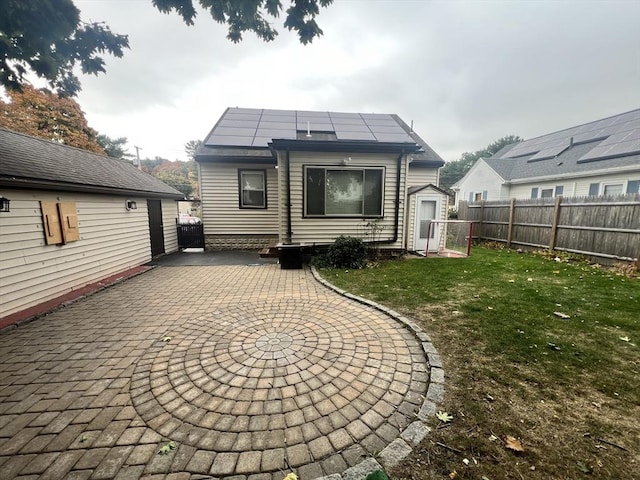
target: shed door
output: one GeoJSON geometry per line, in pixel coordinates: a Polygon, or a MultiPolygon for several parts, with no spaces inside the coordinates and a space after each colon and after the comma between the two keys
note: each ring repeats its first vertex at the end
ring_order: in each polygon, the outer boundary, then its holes
{"type": "MultiPolygon", "coordinates": [[[[439,198],[435,196],[426,196],[418,195],[416,199],[416,214],[414,228],[414,250],[425,252],[427,244],[427,237],[429,233],[429,225],[431,221],[438,218],[439,206],[439,198]]],[[[437,245],[435,239],[439,238],[436,226],[432,226],[430,234],[429,251],[437,251],[437,245]]]]}
{"type": "Polygon", "coordinates": [[[165,253],[164,238],[162,216],[161,200],[147,200],[147,204],[149,221],[151,249],[152,258],[165,253]]]}

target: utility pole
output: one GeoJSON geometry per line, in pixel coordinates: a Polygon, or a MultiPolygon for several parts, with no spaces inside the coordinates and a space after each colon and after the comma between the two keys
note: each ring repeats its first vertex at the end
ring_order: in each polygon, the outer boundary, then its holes
{"type": "Polygon", "coordinates": [[[139,157],[139,152],[141,149],[141,147],[135,146],[133,147],[136,149],[137,165],[139,170],[142,170],[140,156],[139,157]]]}

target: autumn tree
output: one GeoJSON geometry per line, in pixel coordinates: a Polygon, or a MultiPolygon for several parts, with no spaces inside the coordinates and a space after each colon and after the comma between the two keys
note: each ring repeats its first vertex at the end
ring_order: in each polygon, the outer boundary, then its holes
{"type": "Polygon", "coordinates": [[[489,158],[505,146],[523,140],[521,137],[514,135],[508,135],[493,142],[484,148],[473,152],[466,152],[461,155],[460,159],[446,163],[440,171],[440,186],[443,188],[449,188],[464,176],[468,172],[478,159],[483,158],[489,158]]]}
{"type": "Polygon", "coordinates": [[[89,126],[79,105],[76,101],[70,98],[63,98],[51,92],[36,89],[26,84],[21,91],[12,90],[8,92],[9,100],[5,101],[0,98],[0,126],[11,130],[101,154],[105,153],[103,149],[97,142],[98,133],[89,126]]]}
{"type": "MultiPolygon", "coordinates": [[[[100,22],[86,23],[81,20],[80,11],[71,0],[0,0],[0,84],[10,89],[19,89],[26,83],[25,76],[29,71],[47,81],[49,86],[64,96],[75,96],[80,89],[80,83],[74,71],[77,65],[84,74],[105,73],[103,54],[109,54],[119,58],[129,46],[128,37],[111,32],[108,26],[100,22]]],[[[241,41],[245,32],[253,32],[263,41],[273,41],[278,33],[271,23],[285,11],[284,27],[297,33],[301,43],[306,44],[323,33],[315,20],[320,8],[329,6],[333,0],[290,0],[287,10],[279,0],[151,0],[153,5],[163,13],[177,12],[187,25],[193,25],[197,13],[195,5],[199,4],[215,21],[228,27],[227,38],[236,43],[241,41]]]]}

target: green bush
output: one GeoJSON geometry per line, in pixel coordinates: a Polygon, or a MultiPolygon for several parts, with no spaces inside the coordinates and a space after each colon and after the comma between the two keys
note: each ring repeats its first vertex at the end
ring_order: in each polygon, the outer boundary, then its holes
{"type": "Polygon", "coordinates": [[[362,240],[358,238],[342,235],[336,239],[334,243],[330,246],[326,256],[326,263],[330,266],[336,268],[341,268],[358,269],[364,267],[366,263],[367,254],[365,246],[362,240]]]}

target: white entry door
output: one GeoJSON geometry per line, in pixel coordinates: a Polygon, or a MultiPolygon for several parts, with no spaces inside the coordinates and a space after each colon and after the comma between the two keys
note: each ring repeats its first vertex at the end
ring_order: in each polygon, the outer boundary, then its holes
{"type": "MultiPolygon", "coordinates": [[[[440,208],[440,201],[439,197],[435,196],[418,195],[416,199],[416,214],[414,228],[414,250],[424,252],[427,246],[427,237],[429,233],[429,225],[431,221],[437,219],[440,208]]],[[[437,251],[438,246],[436,241],[439,237],[438,232],[438,226],[433,225],[430,232],[429,251],[437,251]]]]}

